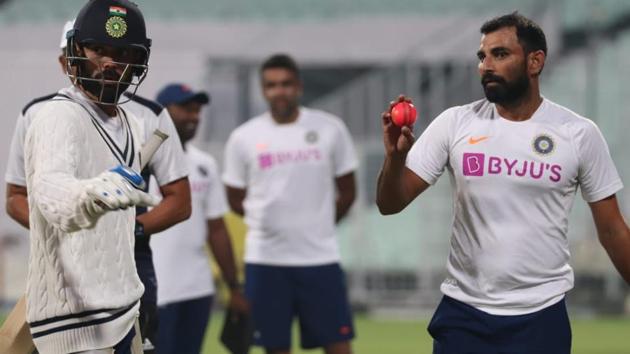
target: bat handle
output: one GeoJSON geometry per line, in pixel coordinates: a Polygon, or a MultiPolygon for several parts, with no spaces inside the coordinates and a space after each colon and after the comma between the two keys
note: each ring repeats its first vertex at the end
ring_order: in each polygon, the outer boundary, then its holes
{"type": "Polygon", "coordinates": [[[142,148],[140,152],[140,172],[144,169],[155,153],[161,145],[169,136],[169,135],[163,132],[158,129],[156,129],[146,142],[142,148]]]}

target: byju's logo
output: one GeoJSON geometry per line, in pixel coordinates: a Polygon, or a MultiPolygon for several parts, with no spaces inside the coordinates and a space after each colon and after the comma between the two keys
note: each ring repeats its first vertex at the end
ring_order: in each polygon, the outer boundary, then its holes
{"type": "Polygon", "coordinates": [[[259,168],[262,170],[268,169],[278,165],[293,163],[307,163],[321,160],[323,155],[318,148],[290,151],[270,152],[265,152],[259,153],[257,157],[259,168]]]}
{"type": "Polygon", "coordinates": [[[463,153],[462,167],[464,176],[500,175],[512,176],[522,178],[530,178],[536,180],[543,178],[547,178],[551,181],[556,183],[561,180],[562,167],[559,165],[546,163],[539,161],[531,161],[505,158],[497,156],[490,156],[486,159],[485,153],[463,153]]]}
{"type": "Polygon", "coordinates": [[[261,169],[266,169],[272,167],[273,163],[273,158],[272,154],[268,153],[263,153],[258,155],[259,165],[261,169]]]}
{"type": "Polygon", "coordinates": [[[463,153],[463,174],[466,176],[483,176],[484,172],[485,154],[479,153],[463,153]]]}

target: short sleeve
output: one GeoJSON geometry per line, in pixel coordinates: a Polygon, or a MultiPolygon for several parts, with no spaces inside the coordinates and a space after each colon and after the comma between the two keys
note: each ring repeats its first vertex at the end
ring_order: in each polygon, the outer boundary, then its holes
{"type": "Polygon", "coordinates": [[[237,188],[246,188],[247,184],[247,164],[246,155],[243,151],[243,147],[240,143],[237,132],[236,130],[229,137],[224,150],[224,164],[223,181],[226,185],[237,188]]]}
{"type": "Polygon", "coordinates": [[[213,158],[207,161],[208,178],[210,183],[208,193],[205,200],[206,208],[205,217],[208,219],[213,219],[220,218],[228,212],[227,200],[225,194],[225,190],[220,178],[217,165],[213,158]]]}
{"type": "Polygon", "coordinates": [[[358,162],[356,153],[350,133],[344,123],[339,120],[337,132],[337,137],[334,142],[333,158],[334,168],[334,172],[336,177],[342,176],[356,170],[358,166],[358,162]]]}
{"type": "Polygon", "coordinates": [[[587,121],[587,124],[582,125],[577,131],[576,146],[579,161],[578,180],[584,200],[588,202],[596,202],[616,193],[624,187],[622,183],[608,149],[605,139],[596,125],[592,121],[587,121]]]}
{"type": "Polygon", "coordinates": [[[5,175],[5,182],[20,186],[26,186],[26,182],[24,160],[24,142],[30,121],[25,115],[20,114],[16,122],[16,125],[11,142],[7,165],[7,169],[5,175]]]}
{"type": "Polygon", "coordinates": [[[412,147],[407,157],[406,166],[425,181],[430,184],[434,184],[442,174],[448,162],[450,150],[450,129],[450,125],[455,113],[454,108],[445,111],[434,119],[421,135],[412,147]]]}

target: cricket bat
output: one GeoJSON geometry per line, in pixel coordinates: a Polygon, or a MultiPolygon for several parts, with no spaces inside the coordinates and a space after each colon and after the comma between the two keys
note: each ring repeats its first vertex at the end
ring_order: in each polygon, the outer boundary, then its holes
{"type": "MultiPolygon", "coordinates": [[[[32,354],[35,349],[26,319],[26,301],[25,296],[21,296],[17,303],[7,318],[0,329],[0,354],[32,354]]],[[[161,145],[169,136],[158,129],[156,129],[150,138],[145,143],[140,152],[140,171],[144,168],[161,145]]],[[[141,333],[137,328],[136,332],[138,337],[141,333]]],[[[138,343],[134,343],[135,348],[138,343]]]]}
{"type": "Polygon", "coordinates": [[[155,153],[161,145],[169,136],[169,135],[163,132],[158,129],[155,129],[151,137],[146,141],[140,152],[140,172],[144,169],[155,153]]]}
{"type": "Polygon", "coordinates": [[[26,300],[24,296],[22,296],[17,303],[5,321],[0,329],[0,353],[7,354],[31,354],[35,349],[31,336],[29,327],[26,321],[26,300]]]}

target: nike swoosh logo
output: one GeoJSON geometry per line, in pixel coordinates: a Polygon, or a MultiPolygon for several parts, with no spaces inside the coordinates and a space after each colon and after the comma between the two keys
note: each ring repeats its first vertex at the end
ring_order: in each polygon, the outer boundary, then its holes
{"type": "Polygon", "coordinates": [[[486,136],[481,136],[479,137],[471,137],[468,139],[468,143],[472,145],[473,145],[488,139],[490,137],[486,136]]]}

